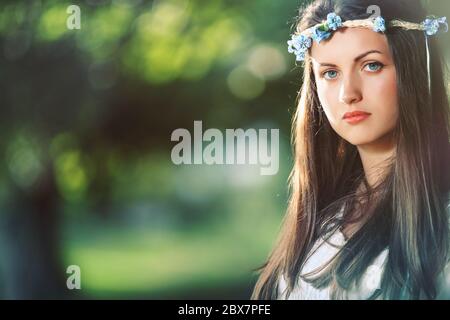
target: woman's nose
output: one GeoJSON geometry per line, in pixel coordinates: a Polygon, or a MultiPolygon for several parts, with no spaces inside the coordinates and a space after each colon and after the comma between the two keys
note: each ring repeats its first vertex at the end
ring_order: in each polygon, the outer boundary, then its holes
{"type": "Polygon", "coordinates": [[[349,75],[345,77],[344,81],[342,82],[339,94],[339,101],[345,104],[350,105],[358,102],[362,99],[362,95],[360,85],[360,79],[354,76],[349,75]]]}

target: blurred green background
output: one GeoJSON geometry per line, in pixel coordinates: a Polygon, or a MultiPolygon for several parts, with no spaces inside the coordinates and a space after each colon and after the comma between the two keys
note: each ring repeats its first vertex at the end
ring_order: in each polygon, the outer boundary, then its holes
{"type": "MultiPolygon", "coordinates": [[[[301,68],[295,66],[295,57],[287,54],[287,44],[301,1],[170,0],[152,1],[131,0],[37,1],[1,1],[0,33],[0,298],[61,298],[248,299],[256,279],[253,269],[263,263],[276,237],[287,202],[287,178],[291,167],[290,124],[296,96],[301,84],[301,68]],[[280,129],[280,169],[277,175],[263,177],[256,165],[174,165],[169,156],[174,143],[169,138],[176,128],[187,128],[192,134],[194,120],[203,120],[203,128],[276,128],[280,129]],[[73,3],[81,8],[81,29],[68,30],[66,8],[73,3]],[[78,265],[81,269],[81,290],[67,290],[68,265],[78,265]]],[[[430,12],[448,12],[449,5],[444,1],[431,1],[430,12]]],[[[442,43],[449,58],[448,38],[445,34],[442,43]]]]}

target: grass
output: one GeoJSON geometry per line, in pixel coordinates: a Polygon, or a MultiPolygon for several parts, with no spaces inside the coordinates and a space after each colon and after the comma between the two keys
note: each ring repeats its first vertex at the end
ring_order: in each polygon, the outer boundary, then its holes
{"type": "Polygon", "coordinates": [[[230,220],[210,226],[202,226],[189,230],[168,230],[160,231],[149,228],[126,228],[118,226],[101,227],[97,226],[80,226],[73,228],[65,242],[64,258],[66,265],[75,264],[81,267],[82,294],[96,298],[121,297],[140,295],[156,297],[161,296],[176,296],[181,292],[191,293],[208,289],[219,289],[235,284],[250,284],[253,274],[251,270],[258,266],[265,258],[273,242],[279,221],[272,217],[244,225],[234,220],[230,220]]]}

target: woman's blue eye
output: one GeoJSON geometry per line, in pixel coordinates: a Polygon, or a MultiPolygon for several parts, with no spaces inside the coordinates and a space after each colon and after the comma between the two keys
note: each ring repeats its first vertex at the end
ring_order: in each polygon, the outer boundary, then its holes
{"type": "Polygon", "coordinates": [[[369,71],[374,72],[379,71],[383,66],[382,64],[377,62],[372,62],[374,63],[369,63],[365,66],[367,67],[369,71]]]}
{"type": "Polygon", "coordinates": [[[326,79],[333,79],[337,77],[337,72],[333,70],[329,70],[331,71],[327,71],[323,74],[326,79]]]}

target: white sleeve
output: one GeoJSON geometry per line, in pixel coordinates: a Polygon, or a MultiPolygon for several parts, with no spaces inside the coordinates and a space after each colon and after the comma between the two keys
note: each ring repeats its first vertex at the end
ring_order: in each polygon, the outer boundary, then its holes
{"type": "Polygon", "coordinates": [[[283,275],[282,274],[278,283],[278,293],[277,300],[286,300],[285,293],[287,286],[287,284],[283,275]]]}
{"type": "MultiPolygon", "coordinates": [[[[446,266],[442,274],[443,275],[438,278],[439,283],[438,284],[439,291],[438,294],[437,299],[442,300],[450,300],[450,261],[448,261],[446,266]]],[[[449,229],[450,227],[450,201],[449,202],[446,209],[447,209],[447,214],[449,218],[449,229]]],[[[449,256],[450,258],[450,254],[449,252],[449,256]]],[[[450,195],[449,198],[450,199],[450,195]]]]}
{"type": "Polygon", "coordinates": [[[437,298],[439,300],[450,300],[450,263],[447,263],[447,264],[441,277],[437,278],[439,282],[438,285],[439,290],[437,298]]]}

